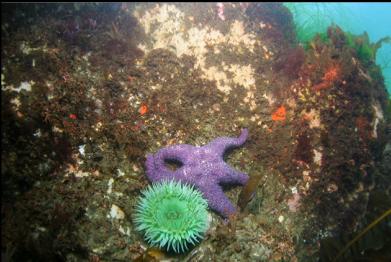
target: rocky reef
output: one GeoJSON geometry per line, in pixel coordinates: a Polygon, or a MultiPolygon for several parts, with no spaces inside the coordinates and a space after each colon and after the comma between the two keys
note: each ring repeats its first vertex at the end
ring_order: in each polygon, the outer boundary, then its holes
{"type": "Polygon", "coordinates": [[[174,261],[279,261],[329,261],[338,256],[348,258],[375,258],[386,253],[386,244],[390,242],[389,216],[373,225],[367,233],[355,241],[354,248],[341,252],[348,242],[389,209],[390,190],[391,106],[380,69],[374,62],[377,45],[371,44],[368,37],[351,35],[334,25],[323,35],[318,35],[305,46],[297,42],[290,10],[278,3],[132,3],[118,4],[75,3],[71,4],[2,4],[1,53],[2,115],[2,260],[7,261],[150,261],[166,259],[174,261]],[[240,195],[247,198],[241,201],[241,210],[225,220],[214,212],[209,213],[210,226],[202,242],[187,253],[178,255],[151,249],[136,230],[132,218],[140,192],[149,184],[145,170],[146,156],[164,147],[180,144],[204,145],[216,137],[226,136],[235,137],[240,129],[246,127],[250,130],[246,145],[223,159],[231,166],[249,175],[254,186],[244,187],[252,192],[241,193],[241,187],[224,187],[224,192],[232,203],[237,203],[240,195]]]}

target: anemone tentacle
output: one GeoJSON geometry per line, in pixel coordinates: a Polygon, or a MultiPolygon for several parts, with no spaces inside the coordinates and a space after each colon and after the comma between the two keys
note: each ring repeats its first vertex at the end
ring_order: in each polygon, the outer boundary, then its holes
{"type": "Polygon", "coordinates": [[[201,240],[203,235],[208,227],[208,222],[207,201],[203,198],[202,193],[198,191],[192,186],[173,180],[165,180],[148,187],[142,194],[137,205],[134,220],[137,230],[144,231],[146,241],[150,244],[169,251],[172,250],[177,253],[188,251],[189,246],[194,245],[201,240]]]}

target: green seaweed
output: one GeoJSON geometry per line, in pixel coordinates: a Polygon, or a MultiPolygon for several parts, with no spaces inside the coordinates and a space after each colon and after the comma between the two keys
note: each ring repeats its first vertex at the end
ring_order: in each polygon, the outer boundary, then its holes
{"type": "Polygon", "coordinates": [[[386,121],[391,121],[391,97],[389,97],[387,101],[387,104],[385,118],[388,120],[386,121]]]}
{"type": "Polygon", "coordinates": [[[334,261],[336,261],[341,257],[343,256],[345,252],[361,239],[364,235],[368,233],[368,231],[375,227],[378,224],[387,217],[391,215],[391,209],[389,209],[376,219],[363,230],[345,246],[337,255],[334,261]]]}
{"type": "Polygon", "coordinates": [[[381,48],[383,44],[391,44],[391,39],[390,37],[386,37],[382,38],[376,42],[375,43],[371,43],[367,32],[365,32],[361,35],[355,35],[351,33],[347,32],[344,34],[346,35],[347,45],[352,48],[355,49],[358,57],[362,62],[368,62],[372,61],[372,62],[376,61],[376,57],[377,51],[381,48]]]}
{"type": "Polygon", "coordinates": [[[390,221],[391,209],[389,209],[390,201],[387,193],[377,190],[371,193],[370,199],[368,204],[368,208],[371,212],[367,213],[363,221],[367,221],[368,225],[360,230],[352,234],[343,233],[339,236],[328,238],[321,241],[321,261],[385,261],[384,257],[389,256],[391,252],[386,249],[390,242],[389,234],[390,230],[387,225],[390,221]]]}
{"type": "Polygon", "coordinates": [[[349,18],[348,11],[341,8],[333,8],[330,4],[324,3],[283,3],[291,12],[293,16],[295,25],[295,29],[297,38],[300,43],[307,43],[313,39],[317,34],[326,35],[327,28],[334,23],[331,14],[338,14],[339,17],[349,18]]]}

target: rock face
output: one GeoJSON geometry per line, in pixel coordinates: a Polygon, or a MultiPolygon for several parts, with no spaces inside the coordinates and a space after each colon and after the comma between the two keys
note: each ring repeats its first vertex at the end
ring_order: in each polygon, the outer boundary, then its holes
{"type": "MultiPolygon", "coordinates": [[[[137,195],[148,183],[144,169],[145,157],[163,147],[179,144],[203,145],[214,138],[222,136],[235,136],[241,128],[248,127],[250,135],[245,147],[233,152],[226,162],[250,176],[261,174],[262,178],[245,210],[224,224],[221,218],[213,214],[208,238],[193,252],[177,259],[244,260],[250,253],[255,259],[272,260],[315,260],[320,256],[318,244],[326,239],[357,231],[385,210],[376,199],[389,199],[390,187],[389,148],[385,144],[391,140],[389,102],[380,71],[373,60],[375,51],[366,36],[353,36],[336,27],[330,27],[328,32],[315,38],[304,47],[296,41],[292,16],[282,4],[246,3],[174,3],[156,4],[140,3],[135,4],[113,4],[37,5],[33,12],[29,5],[5,5],[2,11],[4,22],[2,29],[2,131],[3,239],[5,254],[17,261],[32,257],[44,260],[68,259],[113,260],[125,261],[151,255],[151,251],[143,249],[142,236],[135,234],[131,216],[137,195]],[[113,205],[122,212],[121,219],[114,219],[110,214],[113,205]],[[255,247],[262,247],[265,252],[257,253],[255,247]]],[[[240,189],[227,189],[225,193],[233,204],[237,202],[240,189]]]]}

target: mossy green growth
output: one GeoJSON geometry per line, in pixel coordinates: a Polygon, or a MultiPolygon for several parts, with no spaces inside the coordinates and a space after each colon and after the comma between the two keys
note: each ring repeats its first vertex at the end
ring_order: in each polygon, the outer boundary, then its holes
{"type": "Polygon", "coordinates": [[[313,3],[309,2],[305,3],[295,2],[284,2],[283,5],[289,9],[292,14],[295,26],[296,35],[297,39],[300,43],[305,44],[313,40],[313,38],[318,34],[322,34],[321,38],[323,39],[323,36],[327,36],[327,28],[335,23],[335,18],[343,17],[347,24],[349,24],[350,19],[348,19],[350,16],[347,9],[342,6],[336,6],[329,3],[313,3]]]}
{"type": "Polygon", "coordinates": [[[136,209],[134,221],[136,225],[137,230],[145,232],[145,239],[151,245],[170,251],[172,250],[177,253],[184,252],[189,248],[189,244],[194,245],[202,239],[204,234],[208,227],[208,220],[207,201],[202,197],[202,193],[191,186],[174,181],[165,181],[153,184],[143,191],[136,209]]]}
{"type": "Polygon", "coordinates": [[[365,32],[361,35],[354,35],[350,33],[347,32],[346,35],[347,45],[352,48],[355,49],[358,57],[362,62],[376,61],[376,55],[377,51],[381,48],[382,44],[385,43],[391,44],[391,38],[389,37],[385,37],[381,39],[374,43],[370,43],[369,37],[367,33],[365,32]]]}
{"type": "Polygon", "coordinates": [[[387,103],[386,112],[385,116],[387,120],[387,121],[391,122],[391,97],[389,97],[387,103]]]}
{"type": "Polygon", "coordinates": [[[326,44],[326,45],[331,43],[331,41],[329,37],[328,36],[327,32],[320,32],[322,33],[318,33],[313,37],[312,41],[307,42],[304,46],[305,46],[305,49],[308,49],[311,45],[311,43],[315,41],[316,42],[326,44]]]}

